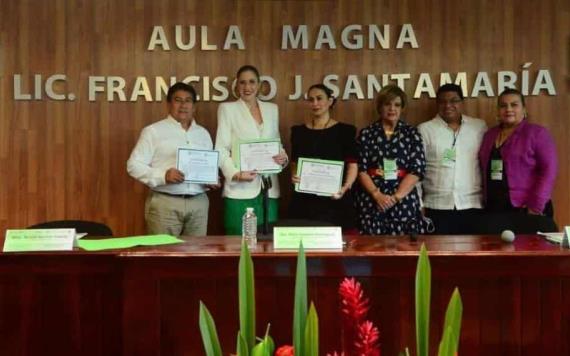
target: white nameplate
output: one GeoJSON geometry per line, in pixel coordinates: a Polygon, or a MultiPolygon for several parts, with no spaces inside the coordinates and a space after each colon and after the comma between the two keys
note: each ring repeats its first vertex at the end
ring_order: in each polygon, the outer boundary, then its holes
{"type": "Polygon", "coordinates": [[[544,237],[544,238],[550,242],[560,244],[562,243],[564,235],[564,232],[548,232],[550,233],[542,232],[538,231],[537,234],[544,237]]]}
{"type": "Polygon", "coordinates": [[[342,232],[341,227],[274,227],[274,249],[298,249],[301,240],[305,249],[342,249],[343,245],[342,238],[342,232]]]}
{"type": "Polygon", "coordinates": [[[73,249],[76,233],[75,229],[23,229],[19,230],[7,230],[6,232],[3,250],[5,252],[36,251],[70,251],[73,249]]]}
{"type": "Polygon", "coordinates": [[[564,228],[564,232],[562,241],[561,245],[565,248],[570,248],[570,226],[567,226],[564,228]]]}

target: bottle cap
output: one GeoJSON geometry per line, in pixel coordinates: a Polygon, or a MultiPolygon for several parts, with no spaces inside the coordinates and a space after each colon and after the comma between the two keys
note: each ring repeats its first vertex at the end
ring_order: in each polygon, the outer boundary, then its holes
{"type": "Polygon", "coordinates": [[[246,210],[247,213],[252,213],[254,212],[254,208],[252,207],[247,207],[246,210]]]}

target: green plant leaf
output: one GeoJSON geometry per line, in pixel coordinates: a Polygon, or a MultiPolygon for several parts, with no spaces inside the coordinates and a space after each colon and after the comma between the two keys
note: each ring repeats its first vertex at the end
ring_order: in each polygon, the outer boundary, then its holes
{"type": "Polygon", "coordinates": [[[307,279],[305,255],[303,246],[301,241],[299,248],[297,260],[295,291],[293,318],[293,344],[295,352],[295,355],[302,356],[304,355],[303,343],[304,339],[304,333],[307,314],[307,279]]]}
{"type": "Polygon", "coordinates": [[[271,337],[271,336],[267,334],[265,337],[266,347],[269,353],[269,355],[273,355],[273,354],[275,350],[275,345],[274,341],[271,337]]]}
{"type": "Polygon", "coordinates": [[[271,356],[267,348],[265,341],[261,341],[261,342],[254,346],[253,350],[252,348],[251,356],[271,356]]]}
{"type": "Polygon", "coordinates": [[[254,347],[255,343],[255,295],[253,262],[246,243],[244,239],[242,242],[241,253],[239,263],[238,288],[239,292],[239,308],[240,332],[247,345],[247,349],[250,350],[254,347]]]}
{"type": "Polygon", "coordinates": [[[453,331],[451,327],[446,327],[448,328],[444,329],[444,333],[440,342],[438,352],[438,356],[454,356],[455,354],[453,350],[453,331]]]}
{"type": "Polygon", "coordinates": [[[261,342],[265,342],[265,346],[270,354],[271,355],[272,355],[275,349],[275,345],[274,341],[270,335],[269,334],[271,324],[267,323],[269,324],[267,325],[265,335],[263,339],[258,337],[256,338],[261,342]]]}
{"type": "Polygon", "coordinates": [[[311,303],[307,317],[304,336],[305,336],[304,345],[304,356],[318,356],[319,334],[318,317],[317,312],[315,308],[313,303],[311,303]]]}
{"type": "Polygon", "coordinates": [[[249,356],[249,350],[247,346],[247,344],[240,331],[238,331],[237,338],[237,345],[236,350],[237,356],[249,356]]]}
{"type": "Polygon", "coordinates": [[[199,325],[206,356],[222,356],[222,352],[217,333],[215,323],[210,313],[205,305],[200,300],[199,313],[199,325]]]}
{"type": "Polygon", "coordinates": [[[268,325],[265,336],[261,341],[260,343],[259,343],[252,349],[251,356],[272,356],[275,348],[275,345],[273,340],[269,335],[269,325],[268,325]]]}
{"type": "Polygon", "coordinates": [[[460,293],[456,287],[451,297],[446,311],[444,327],[444,334],[441,341],[439,349],[439,355],[447,355],[454,356],[458,349],[459,342],[463,308],[460,293]]]}
{"type": "Polygon", "coordinates": [[[463,308],[461,296],[458,288],[455,288],[447,308],[446,315],[445,325],[450,326],[453,332],[454,340],[454,352],[457,352],[458,350],[462,320],[462,316],[463,308]]]}
{"type": "Polygon", "coordinates": [[[429,333],[430,311],[431,281],[431,269],[428,255],[424,244],[422,244],[417,265],[415,285],[416,329],[417,355],[420,356],[428,356],[429,348],[429,333]]]}

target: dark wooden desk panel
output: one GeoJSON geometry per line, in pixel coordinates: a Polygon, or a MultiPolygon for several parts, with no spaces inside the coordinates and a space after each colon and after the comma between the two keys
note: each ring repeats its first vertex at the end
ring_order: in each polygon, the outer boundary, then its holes
{"type": "Polygon", "coordinates": [[[42,254],[0,254],[0,355],[118,355],[121,351],[121,332],[120,323],[122,292],[120,285],[120,270],[116,264],[116,256],[110,255],[56,253],[42,254]]]}
{"type": "MultiPolygon", "coordinates": [[[[370,316],[380,327],[384,355],[395,354],[406,345],[414,347],[414,277],[420,242],[425,241],[430,251],[433,278],[431,346],[434,350],[440,337],[445,309],[453,288],[458,285],[462,293],[465,309],[461,346],[461,355],[503,354],[508,355],[533,355],[546,350],[568,355],[568,341],[562,337],[568,329],[569,309],[563,302],[569,296],[570,252],[534,236],[519,237],[514,244],[505,244],[497,237],[444,236],[422,238],[414,244],[406,238],[391,238],[363,237],[350,240],[343,252],[308,252],[309,298],[315,302],[319,313],[321,332],[321,351],[326,352],[339,348],[340,338],[337,287],[344,276],[355,276],[363,285],[371,301],[372,308],[370,316]]],[[[169,355],[202,354],[197,321],[198,302],[203,299],[216,319],[220,337],[225,350],[233,350],[238,326],[237,307],[237,268],[239,253],[239,239],[214,237],[188,239],[187,244],[134,250],[120,254],[125,260],[125,281],[140,288],[125,287],[125,355],[169,355]],[[136,316],[147,315],[143,321],[136,316]]],[[[256,275],[258,333],[262,334],[267,322],[272,322],[271,332],[278,344],[290,343],[295,262],[296,253],[274,251],[270,243],[260,242],[253,253],[256,275]]]]}
{"type": "MultiPolygon", "coordinates": [[[[0,254],[0,355],[46,355],[55,350],[61,355],[203,355],[198,325],[198,302],[203,299],[214,316],[226,354],[234,349],[238,323],[237,300],[237,271],[240,243],[239,238],[215,237],[187,238],[184,244],[97,253],[74,252],[68,253],[0,254]]],[[[430,251],[433,279],[431,348],[435,349],[440,336],[445,308],[454,286],[460,287],[464,305],[464,317],[460,350],[461,355],[506,355],[569,354],[570,308],[566,302],[570,296],[570,252],[534,236],[519,236],[514,244],[503,244],[498,237],[481,236],[420,237],[417,243],[405,238],[383,237],[348,238],[346,249],[336,252],[308,252],[309,298],[314,301],[319,312],[322,354],[338,349],[340,337],[337,287],[344,276],[355,276],[362,283],[371,301],[370,317],[380,328],[383,355],[394,355],[406,345],[414,348],[414,277],[420,242],[425,241],[430,251]]],[[[253,252],[256,276],[257,318],[258,334],[262,334],[267,323],[271,321],[271,333],[278,344],[290,343],[296,252],[274,252],[271,243],[261,241],[253,252]]]]}

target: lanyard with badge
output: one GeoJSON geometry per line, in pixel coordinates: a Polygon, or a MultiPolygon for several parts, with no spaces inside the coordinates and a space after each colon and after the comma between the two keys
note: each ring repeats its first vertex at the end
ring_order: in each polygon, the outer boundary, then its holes
{"type": "Polygon", "coordinates": [[[451,148],[445,148],[443,154],[442,161],[442,165],[445,167],[454,167],[456,160],[456,145],[457,141],[461,128],[460,126],[459,129],[455,132],[454,130],[453,135],[453,140],[451,148]]]}
{"type": "Polygon", "coordinates": [[[501,159],[492,159],[491,162],[491,180],[498,181],[502,181],[503,177],[503,160],[501,159]]]}
{"type": "MultiPolygon", "coordinates": [[[[397,180],[398,176],[398,168],[396,159],[383,158],[383,177],[384,181],[397,180]]],[[[388,140],[385,149],[388,152],[392,152],[391,147],[394,142],[392,140],[388,140]]]]}
{"type": "Polygon", "coordinates": [[[397,166],[396,159],[392,159],[384,158],[383,161],[383,176],[384,180],[396,180],[398,177],[398,170],[397,166]]]}
{"type": "Polygon", "coordinates": [[[504,165],[500,152],[500,150],[504,141],[499,146],[496,142],[496,146],[495,146],[499,153],[499,157],[495,159],[491,158],[490,172],[491,180],[496,181],[502,181],[503,179],[504,165]]]}

